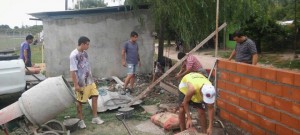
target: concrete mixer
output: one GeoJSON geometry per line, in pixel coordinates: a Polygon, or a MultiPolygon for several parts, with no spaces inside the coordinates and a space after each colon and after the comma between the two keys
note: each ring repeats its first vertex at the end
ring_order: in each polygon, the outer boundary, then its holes
{"type": "Polygon", "coordinates": [[[4,108],[0,110],[0,124],[4,132],[8,135],[6,124],[12,121],[15,122],[29,134],[62,134],[66,131],[64,127],[59,121],[51,120],[60,113],[70,106],[75,102],[75,94],[68,82],[64,78],[62,75],[57,77],[50,77],[31,88],[23,93],[19,99],[15,102],[4,108]]]}

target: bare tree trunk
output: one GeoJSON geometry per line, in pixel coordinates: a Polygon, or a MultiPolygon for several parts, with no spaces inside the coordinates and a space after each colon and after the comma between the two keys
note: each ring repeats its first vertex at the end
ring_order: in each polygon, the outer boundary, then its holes
{"type": "Polygon", "coordinates": [[[158,41],[159,39],[158,52],[158,59],[160,62],[163,58],[164,44],[164,33],[163,35],[164,29],[164,25],[162,20],[160,23],[159,36],[158,34],[159,38],[158,41]]]}

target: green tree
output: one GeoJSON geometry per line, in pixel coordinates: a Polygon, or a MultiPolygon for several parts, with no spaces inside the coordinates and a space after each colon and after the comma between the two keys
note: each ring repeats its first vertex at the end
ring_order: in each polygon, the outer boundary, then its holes
{"type": "Polygon", "coordinates": [[[102,7],[106,7],[107,5],[108,4],[103,1],[105,0],[80,0],[78,4],[75,5],[75,9],[80,9],[78,8],[82,9],[93,8],[102,7]]]}
{"type": "MultiPolygon", "coordinates": [[[[126,0],[125,4],[129,4],[133,5],[139,4],[146,3],[151,5],[151,12],[152,12],[157,25],[159,29],[158,35],[161,36],[165,35],[164,32],[166,32],[165,27],[167,26],[175,32],[180,38],[184,40],[185,46],[187,48],[189,47],[191,42],[197,41],[201,41],[210,33],[215,30],[216,8],[216,0],[188,0],[190,1],[182,0],[126,0]]],[[[267,27],[268,14],[269,10],[273,4],[274,0],[220,0],[220,16],[219,25],[226,21],[229,25],[232,24],[238,25],[241,24],[249,19],[251,15],[255,14],[259,14],[261,18],[262,22],[262,28],[267,27]]],[[[159,49],[162,49],[163,49],[163,41],[164,37],[159,37],[159,49]]],[[[159,58],[161,56],[160,52],[164,51],[159,50],[159,58]]]]}

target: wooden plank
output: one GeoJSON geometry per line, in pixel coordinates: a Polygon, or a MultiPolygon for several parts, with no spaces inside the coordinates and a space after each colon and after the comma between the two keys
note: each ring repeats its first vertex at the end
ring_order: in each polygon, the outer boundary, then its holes
{"type": "MultiPolygon", "coordinates": [[[[137,100],[139,100],[143,98],[151,91],[154,86],[155,86],[161,81],[174,70],[180,65],[181,65],[182,62],[186,60],[188,55],[187,55],[180,60],[168,70],[160,77],[150,85],[141,93],[137,96],[129,103],[125,106],[127,107],[130,106],[137,100]]],[[[188,53],[190,54],[196,51],[211,39],[216,33],[215,31],[213,32],[206,38],[194,48],[188,53]]],[[[218,30],[219,31],[226,27],[228,25],[225,23],[221,25],[218,30]]]]}
{"type": "Polygon", "coordinates": [[[179,95],[178,92],[178,88],[169,84],[164,82],[160,82],[160,87],[161,87],[171,93],[177,96],[179,95]]]}

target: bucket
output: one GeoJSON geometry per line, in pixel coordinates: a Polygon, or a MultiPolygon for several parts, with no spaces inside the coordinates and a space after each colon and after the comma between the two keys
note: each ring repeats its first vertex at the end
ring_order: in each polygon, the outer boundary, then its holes
{"type": "Polygon", "coordinates": [[[61,76],[57,77],[52,77],[45,80],[36,85],[22,94],[18,101],[19,102],[19,106],[21,110],[29,121],[34,124],[37,125],[41,125],[46,122],[52,119],[75,102],[75,94],[68,82],[61,76]]]}

